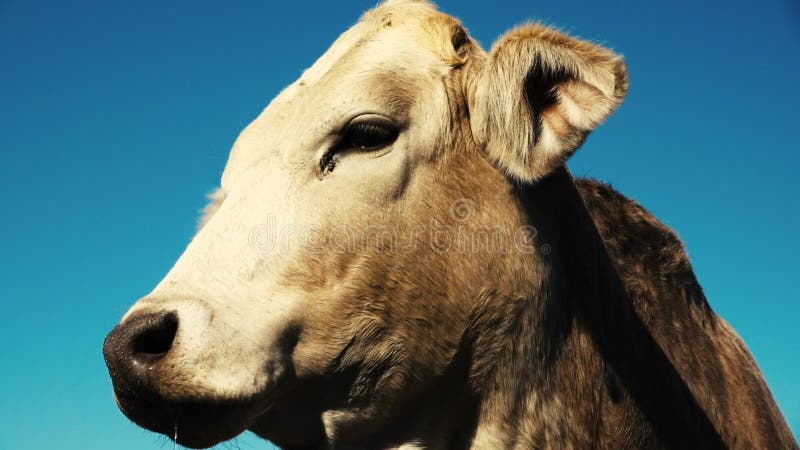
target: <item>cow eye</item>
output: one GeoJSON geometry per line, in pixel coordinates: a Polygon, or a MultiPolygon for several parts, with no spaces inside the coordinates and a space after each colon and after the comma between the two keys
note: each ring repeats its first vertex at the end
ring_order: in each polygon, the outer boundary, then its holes
{"type": "Polygon", "coordinates": [[[389,146],[397,139],[400,131],[398,127],[387,119],[383,118],[370,117],[369,119],[355,120],[348,124],[342,132],[339,141],[320,159],[320,171],[321,175],[332,172],[342,155],[351,152],[367,152],[379,150],[389,146]]]}
{"type": "Polygon", "coordinates": [[[368,151],[380,149],[392,144],[398,136],[399,130],[394,125],[381,121],[358,121],[350,124],[344,131],[339,147],[343,150],[351,149],[363,151],[368,151]]]}

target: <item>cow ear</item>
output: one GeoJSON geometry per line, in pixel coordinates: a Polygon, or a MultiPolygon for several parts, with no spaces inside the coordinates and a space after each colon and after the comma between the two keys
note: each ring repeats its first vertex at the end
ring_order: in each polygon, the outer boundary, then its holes
{"type": "Polygon", "coordinates": [[[486,147],[486,151],[499,167],[511,176],[523,181],[533,181],[541,178],[562,164],[581,145],[588,133],[604,120],[622,101],[627,91],[628,81],[623,59],[609,50],[591,43],[575,39],[538,24],[531,24],[518,27],[505,34],[495,43],[485,64],[479,71],[469,93],[471,127],[477,142],[486,147]]]}

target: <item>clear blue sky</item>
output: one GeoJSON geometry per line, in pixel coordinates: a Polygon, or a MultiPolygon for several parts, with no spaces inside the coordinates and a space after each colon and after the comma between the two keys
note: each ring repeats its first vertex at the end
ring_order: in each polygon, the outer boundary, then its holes
{"type": "MultiPolygon", "coordinates": [[[[216,185],[233,138],[283,86],[292,81],[372,2],[289,1],[283,2],[155,1],[77,1],[0,0],[0,141],[2,284],[0,449],[140,449],[172,447],[128,422],[116,409],[101,354],[101,340],[134,300],[148,292],[178,257],[191,236],[205,194],[216,185]]],[[[570,165],[575,173],[605,179],[646,206],[682,235],[712,306],[745,338],[795,433],[800,432],[800,300],[798,184],[800,79],[800,4],[794,0],[645,2],[525,1],[480,1],[440,1],[441,8],[459,17],[486,48],[504,30],[527,19],[541,19],[580,36],[603,43],[626,55],[631,79],[630,96],[617,114],[591,137],[570,165]]],[[[241,448],[269,448],[251,437],[240,439],[241,448]]]]}

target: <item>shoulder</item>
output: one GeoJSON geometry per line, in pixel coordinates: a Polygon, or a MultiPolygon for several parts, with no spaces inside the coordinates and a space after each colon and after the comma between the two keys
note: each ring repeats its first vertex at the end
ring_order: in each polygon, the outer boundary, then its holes
{"type": "Polygon", "coordinates": [[[576,184],[610,255],[635,303],[659,301],[667,309],[672,309],[667,304],[682,300],[698,309],[705,316],[710,315],[711,311],[700,286],[696,279],[684,246],[678,235],[637,202],[625,196],[606,183],[594,179],[576,178],[576,184]]]}

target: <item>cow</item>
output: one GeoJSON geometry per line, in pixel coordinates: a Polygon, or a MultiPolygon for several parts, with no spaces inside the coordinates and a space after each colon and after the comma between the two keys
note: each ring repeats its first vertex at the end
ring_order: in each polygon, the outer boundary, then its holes
{"type": "Polygon", "coordinates": [[[366,13],[239,135],[195,236],[177,262],[150,294],[136,302],[106,338],[103,349],[118,406],[134,423],[191,448],[207,448],[248,430],[286,449],[739,448],[798,448],[751,354],[731,327],[712,311],[694,274],[681,241],[645,209],[600,181],[573,178],[564,162],[624,99],[629,85],[624,60],[610,50],[533,22],[508,31],[486,53],[458,22],[425,1],[389,0],[366,13]]]}

